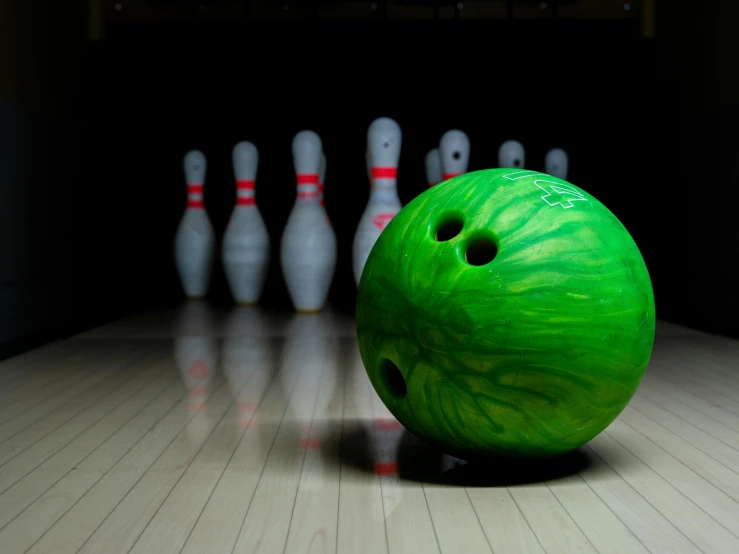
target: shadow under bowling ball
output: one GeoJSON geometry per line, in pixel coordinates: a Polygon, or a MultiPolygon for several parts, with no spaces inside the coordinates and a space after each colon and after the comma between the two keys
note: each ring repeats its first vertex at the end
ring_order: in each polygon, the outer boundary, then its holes
{"type": "Polygon", "coordinates": [[[398,474],[401,479],[456,486],[475,487],[498,487],[536,483],[563,478],[585,470],[590,464],[590,460],[580,448],[560,456],[536,459],[492,458],[473,460],[444,471],[446,455],[420,440],[407,430],[399,446],[398,459],[398,474]]]}
{"type": "Polygon", "coordinates": [[[474,461],[462,466],[456,467],[440,475],[436,483],[469,487],[498,487],[529,484],[555,480],[567,477],[587,469],[589,465],[589,459],[582,451],[576,450],[559,456],[550,458],[518,460],[514,459],[490,459],[482,461],[474,461]]]}

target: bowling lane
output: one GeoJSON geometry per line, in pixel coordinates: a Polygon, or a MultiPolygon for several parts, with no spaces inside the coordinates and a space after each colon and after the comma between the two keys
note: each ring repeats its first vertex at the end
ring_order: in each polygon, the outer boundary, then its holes
{"type": "Polygon", "coordinates": [[[628,408],[601,436],[556,463],[477,467],[435,451],[405,431],[376,395],[361,365],[352,318],[329,311],[314,316],[271,313],[255,308],[216,309],[203,302],[187,302],[175,310],[141,314],[0,362],[0,542],[2,552],[315,553],[412,553],[739,552],[739,343],[663,322],[658,323],[656,347],[646,377],[628,408]]]}

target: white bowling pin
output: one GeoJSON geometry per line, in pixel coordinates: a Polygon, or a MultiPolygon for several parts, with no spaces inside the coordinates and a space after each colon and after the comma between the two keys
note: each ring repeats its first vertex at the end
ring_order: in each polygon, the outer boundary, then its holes
{"type": "Polygon", "coordinates": [[[457,130],[449,130],[441,137],[439,149],[444,181],[467,172],[470,153],[470,142],[468,137],[463,131],[457,130]]]}
{"type": "Polygon", "coordinates": [[[559,178],[563,180],[567,180],[569,162],[568,155],[562,148],[554,148],[547,153],[545,159],[545,173],[559,178]]]}
{"type": "Polygon", "coordinates": [[[508,140],[501,145],[498,156],[498,164],[500,168],[516,168],[523,169],[525,161],[525,153],[523,145],[519,142],[514,140],[508,140]]]}
{"type": "Polygon", "coordinates": [[[369,185],[370,190],[372,186],[371,166],[371,162],[370,157],[369,148],[367,148],[365,153],[365,157],[366,167],[369,185]]]}
{"type": "Polygon", "coordinates": [[[175,236],[175,261],[184,292],[188,298],[199,298],[206,295],[210,282],[211,270],[215,246],[215,239],[212,227],[204,206],[203,193],[206,168],[206,159],[203,153],[199,151],[189,151],[184,158],[184,169],[187,187],[187,206],[175,236]]]}
{"type": "Polygon", "coordinates": [[[434,148],[427,153],[425,157],[425,167],[428,186],[429,188],[442,181],[443,174],[439,148],[434,148]]]}
{"type": "Polygon", "coordinates": [[[236,184],[236,203],[223,238],[222,255],[225,272],[232,295],[236,302],[243,305],[256,303],[262,291],[269,262],[270,250],[270,241],[264,222],[255,202],[255,180],[258,163],[258,151],[254,144],[245,141],[237,143],[233,150],[232,158],[236,184]]]}
{"type": "Polygon", "coordinates": [[[336,239],[333,231],[327,223],[325,211],[319,203],[317,186],[322,148],[321,141],[318,135],[311,131],[302,131],[295,136],[292,146],[295,168],[297,176],[297,199],[289,218],[283,234],[281,246],[281,263],[283,272],[292,301],[297,311],[302,312],[320,311],[324,306],[335,268],[336,258],[336,239]]]}
{"type": "Polygon", "coordinates": [[[402,138],[401,129],[395,121],[389,118],[377,118],[368,128],[368,143],[371,167],[372,188],[368,204],[360,220],[353,243],[353,265],[355,281],[358,286],[368,256],[380,234],[394,216],[402,207],[397,194],[396,181],[402,138]]]}

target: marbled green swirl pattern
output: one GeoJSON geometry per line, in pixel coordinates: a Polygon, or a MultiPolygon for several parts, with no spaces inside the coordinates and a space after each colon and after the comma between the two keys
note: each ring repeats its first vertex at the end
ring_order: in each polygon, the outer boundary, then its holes
{"type": "Polygon", "coordinates": [[[606,207],[584,191],[555,177],[531,171],[496,169],[469,173],[442,183],[421,194],[398,213],[377,241],[363,270],[357,302],[357,332],[362,359],[375,389],[393,414],[416,435],[460,457],[487,455],[548,456],[570,451],[593,438],[613,421],[633,396],[649,362],[655,331],[654,299],[650,279],[640,252],[626,229],[606,207]],[[466,246],[482,237],[493,240],[499,252],[487,265],[473,266],[465,261],[466,246]],[[397,365],[406,380],[407,394],[402,398],[387,384],[385,359],[397,365]],[[440,243],[435,237],[438,226],[455,217],[463,222],[463,230],[453,239],[440,243]]]}

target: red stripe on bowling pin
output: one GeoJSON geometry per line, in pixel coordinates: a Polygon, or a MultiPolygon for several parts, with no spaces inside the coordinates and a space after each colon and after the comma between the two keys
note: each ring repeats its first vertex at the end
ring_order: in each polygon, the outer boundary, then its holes
{"type": "Polygon", "coordinates": [[[461,174],[462,173],[445,173],[443,176],[443,181],[448,180],[457,176],[461,174]]]}
{"type": "Polygon", "coordinates": [[[236,180],[236,185],[237,191],[236,206],[250,206],[255,205],[255,199],[254,195],[255,185],[255,180],[236,180]]]}
{"type": "Polygon", "coordinates": [[[318,181],[319,177],[318,174],[297,174],[297,199],[310,199],[318,197],[318,181]]]}
{"type": "Polygon", "coordinates": [[[372,167],[371,173],[372,179],[397,179],[397,167],[372,167]]]}
{"type": "Polygon", "coordinates": [[[377,166],[371,168],[371,184],[372,190],[387,192],[394,191],[396,186],[397,171],[397,167],[381,167],[377,166]]]}
{"type": "Polygon", "coordinates": [[[203,198],[204,186],[201,184],[188,184],[187,187],[187,207],[193,209],[200,209],[204,208],[204,202],[203,198]]]}

